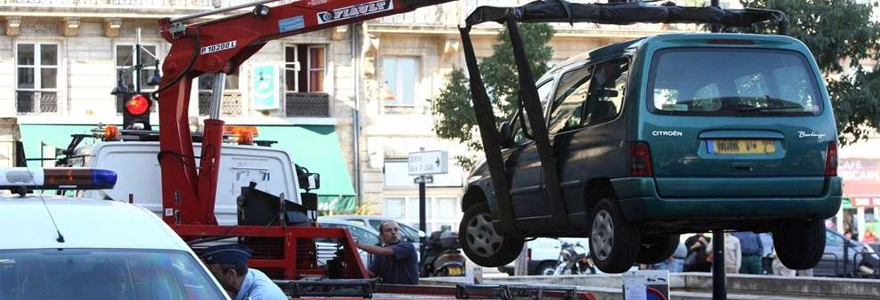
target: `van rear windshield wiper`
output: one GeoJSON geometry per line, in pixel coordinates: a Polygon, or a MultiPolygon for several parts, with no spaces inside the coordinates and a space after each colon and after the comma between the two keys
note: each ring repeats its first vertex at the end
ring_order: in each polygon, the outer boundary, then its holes
{"type": "Polygon", "coordinates": [[[759,107],[755,107],[752,106],[748,107],[743,107],[738,109],[738,111],[743,112],[767,111],[777,110],[796,109],[802,109],[805,107],[801,106],[777,106],[759,107]]]}

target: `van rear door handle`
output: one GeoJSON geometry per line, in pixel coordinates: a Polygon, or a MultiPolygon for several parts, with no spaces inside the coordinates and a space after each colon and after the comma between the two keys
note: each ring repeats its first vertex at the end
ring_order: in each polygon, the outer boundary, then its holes
{"type": "Polygon", "coordinates": [[[731,167],[734,172],[753,172],[754,170],[754,163],[733,163],[732,162],[731,167]]]}

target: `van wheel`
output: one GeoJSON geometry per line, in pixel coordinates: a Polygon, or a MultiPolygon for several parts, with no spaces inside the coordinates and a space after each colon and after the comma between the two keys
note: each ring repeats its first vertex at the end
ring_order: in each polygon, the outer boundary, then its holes
{"type": "Polygon", "coordinates": [[[598,268],[605,273],[621,273],[630,269],[636,260],[639,249],[640,232],[637,224],[626,221],[616,204],[607,199],[603,199],[594,206],[590,215],[591,225],[591,233],[589,243],[591,257],[598,268]]]}
{"type": "Polygon", "coordinates": [[[813,268],[821,259],[825,250],[826,240],[826,236],[824,224],[821,220],[813,219],[815,220],[789,220],[781,224],[778,229],[773,231],[773,240],[777,255],[782,264],[790,269],[797,270],[803,270],[813,268]]]}
{"type": "Polygon", "coordinates": [[[492,221],[493,219],[486,203],[478,203],[467,209],[460,224],[459,233],[459,237],[462,248],[468,258],[477,264],[486,267],[498,267],[506,265],[514,260],[519,255],[524,243],[524,237],[513,237],[501,235],[493,228],[492,221]]]}
{"type": "Polygon", "coordinates": [[[636,262],[644,264],[655,264],[666,260],[673,255],[679,244],[679,235],[659,236],[643,237],[641,240],[640,247],[636,262]]]}

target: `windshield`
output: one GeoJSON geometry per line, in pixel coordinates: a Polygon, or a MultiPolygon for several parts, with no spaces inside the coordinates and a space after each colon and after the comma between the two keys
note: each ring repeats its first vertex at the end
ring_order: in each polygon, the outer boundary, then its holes
{"type": "Polygon", "coordinates": [[[815,77],[805,57],[797,52],[782,50],[737,49],[670,49],[657,52],[652,63],[647,96],[650,110],[658,114],[729,116],[798,115],[804,116],[817,115],[823,111],[823,102],[820,97],[815,77]]]}
{"type": "Polygon", "coordinates": [[[0,251],[0,294],[4,300],[46,299],[104,299],[108,300],[195,299],[226,299],[205,271],[192,256],[182,251],[95,249],[39,249],[37,250],[8,250],[0,251]]]}

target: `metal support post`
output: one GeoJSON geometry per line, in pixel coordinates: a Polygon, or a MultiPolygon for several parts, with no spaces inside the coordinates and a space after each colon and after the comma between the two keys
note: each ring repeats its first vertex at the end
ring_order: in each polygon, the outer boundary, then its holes
{"type": "Polygon", "coordinates": [[[715,229],[713,232],[713,262],[712,269],[713,285],[712,283],[713,291],[713,300],[727,300],[725,258],[725,250],[724,231],[720,229],[715,229]]]}
{"type": "MultiPolygon", "coordinates": [[[[721,27],[720,26],[719,24],[711,24],[711,32],[716,33],[720,32],[721,27]]],[[[711,6],[713,7],[720,8],[720,5],[719,0],[711,0],[711,6]]]]}
{"type": "Polygon", "coordinates": [[[221,103],[223,96],[223,92],[225,85],[226,77],[225,73],[220,72],[214,74],[214,80],[212,90],[212,99],[209,112],[209,118],[217,120],[220,116],[220,109],[221,103]]]}
{"type": "MultiPolygon", "coordinates": [[[[426,226],[426,175],[420,175],[419,178],[419,230],[425,234],[420,236],[420,257],[423,258],[425,257],[426,244],[427,239],[426,237],[428,234],[426,226]]],[[[420,151],[424,152],[424,147],[420,147],[420,151]]]]}
{"type": "Polygon", "coordinates": [[[425,233],[425,236],[420,236],[420,257],[423,258],[425,257],[427,229],[426,228],[426,176],[421,175],[419,179],[419,230],[425,233]]]}
{"type": "Polygon", "coordinates": [[[141,45],[141,28],[137,28],[136,32],[137,34],[137,39],[134,51],[135,67],[134,65],[135,72],[132,80],[135,87],[135,92],[139,94],[142,90],[141,89],[142,68],[141,45]]]}

